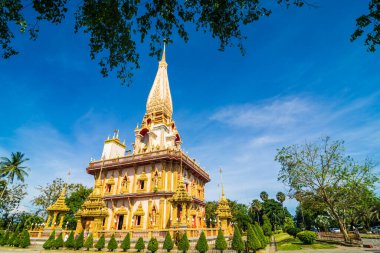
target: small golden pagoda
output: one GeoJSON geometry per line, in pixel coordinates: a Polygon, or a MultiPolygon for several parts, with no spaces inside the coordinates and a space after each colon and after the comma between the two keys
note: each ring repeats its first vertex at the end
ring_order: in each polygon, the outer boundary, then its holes
{"type": "Polygon", "coordinates": [[[46,228],[53,228],[59,227],[57,228],[62,228],[64,218],[66,213],[71,210],[67,207],[67,206],[65,202],[66,188],[66,186],[65,186],[59,197],[54,204],[53,204],[46,209],[48,213],[48,217],[46,223],[46,228]],[[59,223],[57,227],[56,224],[57,226],[57,221],[59,218],[59,223]]]}
{"type": "Polygon", "coordinates": [[[108,210],[104,201],[103,196],[101,190],[101,183],[99,177],[96,181],[94,189],[82,206],[80,210],[75,214],[76,220],[77,218],[76,234],[82,232],[83,230],[92,231],[94,238],[98,238],[98,231],[103,229],[103,225],[104,220],[108,215],[108,210]]]}
{"type": "MultiPolygon", "coordinates": [[[[225,196],[223,183],[222,180],[222,176],[221,179],[222,194],[220,199],[218,205],[216,212],[218,225],[224,232],[224,235],[232,235],[233,233],[233,229],[231,225],[231,220],[232,216],[228,201],[225,196]]],[[[220,174],[222,174],[222,170],[220,170],[220,174]]]]}
{"type": "Polygon", "coordinates": [[[172,204],[174,208],[173,207],[174,216],[175,220],[172,223],[172,227],[188,227],[190,226],[189,219],[190,214],[189,213],[190,205],[192,201],[192,198],[188,193],[185,186],[184,181],[182,177],[180,177],[178,186],[175,193],[174,194],[169,200],[172,204]]]}

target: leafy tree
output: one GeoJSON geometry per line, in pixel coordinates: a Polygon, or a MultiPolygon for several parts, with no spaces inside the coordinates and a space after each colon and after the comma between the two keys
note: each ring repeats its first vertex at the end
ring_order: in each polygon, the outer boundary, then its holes
{"type": "MultiPolygon", "coordinates": [[[[2,178],[6,177],[7,178],[6,185],[7,186],[14,181],[15,177],[18,181],[24,182],[25,176],[28,176],[28,171],[31,170],[27,167],[22,165],[30,159],[23,157],[25,156],[23,153],[19,152],[13,153],[12,151],[10,158],[5,157],[1,157],[0,160],[0,177],[2,178]]],[[[0,199],[2,199],[5,192],[6,187],[5,186],[0,195],[0,199]]]]}
{"type": "Polygon", "coordinates": [[[88,249],[87,250],[88,252],[90,248],[92,248],[94,243],[93,239],[93,235],[94,234],[90,233],[87,238],[84,244],[84,248],[88,249]]]}
{"type": "Polygon", "coordinates": [[[371,161],[367,160],[362,164],[356,162],[350,157],[345,155],[344,150],[343,141],[330,141],[329,136],[316,143],[307,143],[303,145],[294,145],[285,147],[279,150],[275,158],[281,165],[281,169],[279,175],[279,180],[289,186],[292,194],[298,194],[299,198],[315,205],[325,208],[338,224],[344,236],[346,242],[350,242],[345,222],[345,213],[349,212],[360,202],[363,197],[363,192],[370,192],[374,190],[375,185],[379,180],[377,176],[372,172],[374,166],[371,161]],[[366,188],[366,191],[361,190],[366,188]]]}
{"type": "Polygon", "coordinates": [[[55,235],[55,230],[53,230],[53,231],[50,235],[48,239],[44,242],[43,247],[45,249],[52,249],[50,248],[54,247],[55,235]]]}
{"type": "Polygon", "coordinates": [[[290,228],[296,227],[294,225],[294,222],[292,218],[290,217],[285,217],[284,226],[283,225],[284,231],[285,231],[290,228]]]}
{"type": "Polygon", "coordinates": [[[75,248],[75,244],[74,233],[75,232],[71,231],[68,238],[64,244],[65,247],[70,249],[74,249],[75,248]]]}
{"type": "MultiPolygon", "coordinates": [[[[82,205],[88,196],[92,191],[92,189],[82,185],[83,184],[67,184],[67,197],[65,200],[66,205],[70,208],[69,213],[65,215],[64,223],[69,222],[69,229],[75,229],[76,221],[74,215],[82,205]]],[[[57,178],[50,183],[45,186],[38,186],[37,189],[40,193],[39,195],[32,200],[33,204],[38,207],[38,212],[42,215],[46,215],[46,209],[56,201],[66,185],[63,179],[57,178]]]]}
{"type": "Polygon", "coordinates": [[[21,234],[20,242],[20,246],[21,248],[25,248],[29,246],[30,244],[30,239],[29,232],[25,229],[24,229],[21,234]]]}
{"type": "Polygon", "coordinates": [[[184,233],[178,244],[178,249],[184,253],[185,253],[189,250],[190,246],[189,240],[188,239],[186,233],[184,233]]]}
{"type": "Polygon", "coordinates": [[[148,243],[148,247],[147,247],[149,251],[152,251],[150,252],[155,253],[158,249],[158,242],[156,238],[152,237],[148,243]]]}
{"type": "Polygon", "coordinates": [[[247,230],[248,226],[249,225],[251,221],[248,211],[248,206],[244,204],[238,203],[236,201],[232,201],[228,200],[232,216],[231,222],[237,223],[238,227],[242,229],[243,230],[247,230]]]}
{"type": "Polygon", "coordinates": [[[263,202],[264,200],[264,202],[268,200],[269,197],[267,192],[266,191],[262,191],[260,194],[260,198],[261,198],[263,202]]]}
{"type": "Polygon", "coordinates": [[[239,229],[235,224],[233,237],[232,239],[232,243],[231,245],[233,250],[235,250],[239,253],[243,251],[245,248],[245,246],[240,233],[239,229]]]}
{"type": "Polygon", "coordinates": [[[55,239],[53,244],[52,242],[52,248],[54,248],[58,249],[64,246],[63,236],[61,232],[56,239],[55,239]]]}
{"type": "MultiPolygon", "coordinates": [[[[259,218],[260,214],[260,212],[262,209],[262,204],[258,199],[254,199],[251,204],[251,206],[250,211],[255,214],[256,217],[258,222],[260,222],[259,218]]],[[[254,220],[253,218],[252,220],[254,220]]]]}
{"type": "MultiPolygon", "coordinates": [[[[9,223],[11,226],[8,228],[12,229],[15,224],[15,220],[20,218],[20,216],[25,212],[19,213],[21,212],[14,212],[19,206],[21,202],[27,194],[27,184],[11,184],[7,185],[5,180],[0,180],[0,190],[3,194],[3,196],[0,200],[0,210],[1,220],[0,224],[4,229],[8,227],[9,223]]],[[[25,223],[19,224],[19,225],[23,226],[25,223]]],[[[24,222],[19,220],[18,220],[20,222],[24,222]]]]}
{"type": "Polygon", "coordinates": [[[262,203],[262,213],[266,215],[270,220],[273,225],[277,228],[283,226],[285,218],[286,217],[291,217],[291,215],[286,208],[282,208],[284,207],[278,202],[273,199],[269,199],[262,203]]]}
{"type": "Polygon", "coordinates": [[[204,231],[202,231],[195,247],[196,250],[200,253],[204,253],[208,251],[208,245],[206,237],[204,231]]]}
{"type": "Polygon", "coordinates": [[[223,251],[227,249],[227,243],[223,234],[223,231],[219,228],[217,237],[215,243],[215,248],[221,251],[221,253],[223,253],[223,251]]]}
{"type": "Polygon", "coordinates": [[[139,252],[145,249],[145,245],[144,241],[142,237],[139,237],[135,245],[135,250],[136,248],[138,253],[139,252]]]}
{"type": "Polygon", "coordinates": [[[114,234],[112,234],[111,238],[108,243],[107,247],[109,251],[114,251],[118,247],[114,234]]]}
{"type": "Polygon", "coordinates": [[[130,243],[131,245],[130,237],[130,233],[127,233],[127,234],[124,238],[121,244],[121,247],[124,252],[130,249],[130,243]]]}
{"type": "Polygon", "coordinates": [[[276,197],[277,201],[281,203],[282,205],[284,201],[285,201],[286,197],[284,193],[282,192],[278,192],[276,195],[276,197]]]}
{"type": "Polygon", "coordinates": [[[263,218],[263,223],[262,227],[263,231],[266,236],[271,236],[272,234],[272,226],[269,219],[266,215],[263,215],[262,220],[263,218]]]}
{"type": "Polygon", "coordinates": [[[84,239],[84,234],[82,231],[78,236],[76,240],[75,239],[75,244],[74,248],[77,250],[81,249],[83,247],[84,239]]]}
{"type": "Polygon", "coordinates": [[[105,246],[105,238],[104,233],[99,239],[95,245],[95,248],[99,251],[101,251],[105,246]]]}
{"type": "Polygon", "coordinates": [[[262,246],[258,237],[255,233],[253,228],[250,224],[248,227],[247,234],[247,246],[248,250],[251,250],[256,251],[262,247],[262,246]]]}
{"type": "Polygon", "coordinates": [[[216,211],[218,206],[218,202],[216,201],[208,201],[207,203],[206,201],[205,212],[205,216],[206,220],[205,220],[207,228],[208,227],[212,227],[216,225],[217,224],[213,221],[216,221],[217,219],[216,211]]]}

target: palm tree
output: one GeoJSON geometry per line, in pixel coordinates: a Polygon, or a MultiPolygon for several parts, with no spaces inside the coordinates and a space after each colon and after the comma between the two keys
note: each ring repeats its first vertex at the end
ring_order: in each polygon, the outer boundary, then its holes
{"type": "Polygon", "coordinates": [[[286,198],[285,194],[282,192],[278,192],[276,195],[276,197],[277,201],[281,203],[283,214],[283,220],[284,218],[283,222],[284,220],[283,224],[285,221],[285,213],[283,204],[286,198]]]}
{"type": "Polygon", "coordinates": [[[266,191],[262,191],[260,194],[260,197],[264,202],[268,200],[268,193],[266,191]]]}
{"type": "Polygon", "coordinates": [[[23,163],[29,160],[28,158],[24,158],[24,154],[20,152],[13,153],[12,151],[10,159],[6,157],[1,157],[0,166],[0,178],[3,178],[7,177],[6,185],[5,185],[0,197],[1,199],[9,183],[13,183],[14,179],[21,180],[19,181],[24,182],[25,176],[29,176],[28,175],[27,171],[31,170],[26,166],[22,166],[23,163]]]}
{"type": "Polygon", "coordinates": [[[252,210],[256,213],[258,222],[259,222],[259,212],[261,211],[262,207],[262,206],[261,202],[257,199],[256,199],[252,201],[251,206],[251,210],[252,210]]]}

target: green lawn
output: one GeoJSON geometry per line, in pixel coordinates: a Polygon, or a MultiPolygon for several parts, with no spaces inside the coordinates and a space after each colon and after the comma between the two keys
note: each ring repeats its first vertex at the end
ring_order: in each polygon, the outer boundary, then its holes
{"type": "Polygon", "coordinates": [[[332,249],[336,248],[336,246],[331,244],[324,243],[320,243],[316,242],[315,244],[309,245],[302,244],[302,242],[298,239],[294,239],[293,237],[286,233],[282,233],[274,235],[277,245],[278,250],[291,250],[312,249],[332,249]]]}

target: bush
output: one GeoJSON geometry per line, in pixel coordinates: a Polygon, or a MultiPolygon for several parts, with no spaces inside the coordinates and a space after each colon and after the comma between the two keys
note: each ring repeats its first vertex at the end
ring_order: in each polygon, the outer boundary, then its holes
{"type": "Polygon", "coordinates": [[[2,238],[2,240],[0,242],[0,246],[2,246],[6,245],[9,239],[9,231],[7,230],[2,238]]]}
{"type": "Polygon", "coordinates": [[[135,249],[137,249],[137,252],[141,252],[140,251],[145,249],[145,245],[144,241],[142,237],[141,237],[139,238],[138,239],[138,240],[135,245],[135,249]]]}
{"type": "Polygon", "coordinates": [[[208,251],[208,246],[206,237],[204,231],[202,231],[195,247],[196,250],[201,253],[204,253],[208,251]]]}
{"type": "Polygon", "coordinates": [[[93,235],[94,234],[90,233],[86,240],[84,244],[84,248],[88,249],[87,250],[87,251],[91,248],[93,247],[93,242],[94,244],[93,239],[93,235]]]}
{"type": "Polygon", "coordinates": [[[127,234],[123,240],[120,247],[121,247],[124,252],[130,249],[130,243],[131,245],[130,239],[130,235],[128,232],[127,234]]]}
{"type": "Polygon", "coordinates": [[[257,222],[255,222],[252,226],[255,233],[257,237],[260,242],[261,248],[265,248],[267,244],[267,241],[265,236],[261,228],[257,222]]]}
{"type": "Polygon", "coordinates": [[[21,248],[25,248],[29,246],[30,244],[30,236],[28,231],[27,230],[23,230],[22,234],[21,232],[20,246],[21,248]]]}
{"type": "Polygon", "coordinates": [[[48,239],[47,239],[43,245],[43,248],[49,250],[47,249],[52,249],[50,248],[54,247],[55,235],[55,229],[50,235],[48,239]]]}
{"type": "Polygon", "coordinates": [[[297,228],[289,228],[287,231],[287,233],[295,238],[298,233],[302,231],[301,229],[297,228]]]}
{"type": "Polygon", "coordinates": [[[148,244],[148,247],[147,247],[149,251],[152,251],[150,252],[155,253],[158,249],[158,243],[157,239],[153,237],[154,238],[151,238],[148,244]]]}
{"type": "Polygon", "coordinates": [[[13,246],[18,247],[19,247],[20,243],[20,235],[17,233],[15,233],[15,237],[13,241],[13,246]]]}
{"type": "Polygon", "coordinates": [[[174,245],[174,243],[172,239],[169,231],[168,231],[165,238],[163,245],[163,249],[164,249],[168,250],[166,251],[169,252],[173,249],[174,245]]]}
{"type": "Polygon", "coordinates": [[[95,245],[95,248],[99,251],[101,251],[105,246],[105,240],[104,233],[99,239],[95,245]]]}
{"type": "Polygon", "coordinates": [[[262,216],[263,222],[262,228],[265,235],[266,236],[271,236],[272,234],[272,226],[269,219],[266,215],[264,215],[262,216]]]}
{"type": "Polygon", "coordinates": [[[63,240],[63,236],[61,232],[58,237],[53,241],[52,242],[51,248],[55,248],[58,249],[62,247],[63,247],[64,242],[63,240]]]}
{"type": "Polygon", "coordinates": [[[83,247],[84,239],[84,234],[85,233],[81,232],[75,241],[75,246],[73,247],[77,250],[82,248],[83,247]]]}
{"type": "Polygon", "coordinates": [[[190,246],[189,241],[187,237],[186,233],[184,233],[178,244],[178,249],[184,253],[186,253],[189,249],[190,246]]]}
{"type": "Polygon", "coordinates": [[[304,244],[313,244],[317,238],[316,233],[311,231],[302,231],[297,234],[297,238],[301,240],[304,244]]]}
{"type": "Polygon", "coordinates": [[[114,234],[112,234],[111,238],[108,243],[107,247],[109,251],[115,251],[113,250],[117,249],[118,245],[115,238],[114,234]]]}
{"type": "Polygon", "coordinates": [[[232,245],[231,245],[233,250],[235,250],[239,253],[245,249],[245,246],[240,233],[239,229],[235,224],[234,228],[234,232],[232,241],[232,245]]]}
{"type": "Polygon", "coordinates": [[[227,243],[223,234],[223,232],[220,228],[218,231],[218,233],[215,243],[215,248],[219,250],[223,253],[223,251],[227,249],[227,243]]]}
{"type": "Polygon", "coordinates": [[[65,247],[71,249],[73,249],[75,246],[74,232],[72,231],[71,231],[68,238],[64,244],[65,247]]]}
{"type": "Polygon", "coordinates": [[[248,250],[252,250],[255,251],[261,248],[262,246],[258,237],[255,233],[251,225],[249,224],[248,223],[247,238],[247,246],[248,250]]]}
{"type": "Polygon", "coordinates": [[[7,245],[12,246],[13,246],[14,241],[16,237],[16,233],[11,233],[7,242],[7,245]]]}

